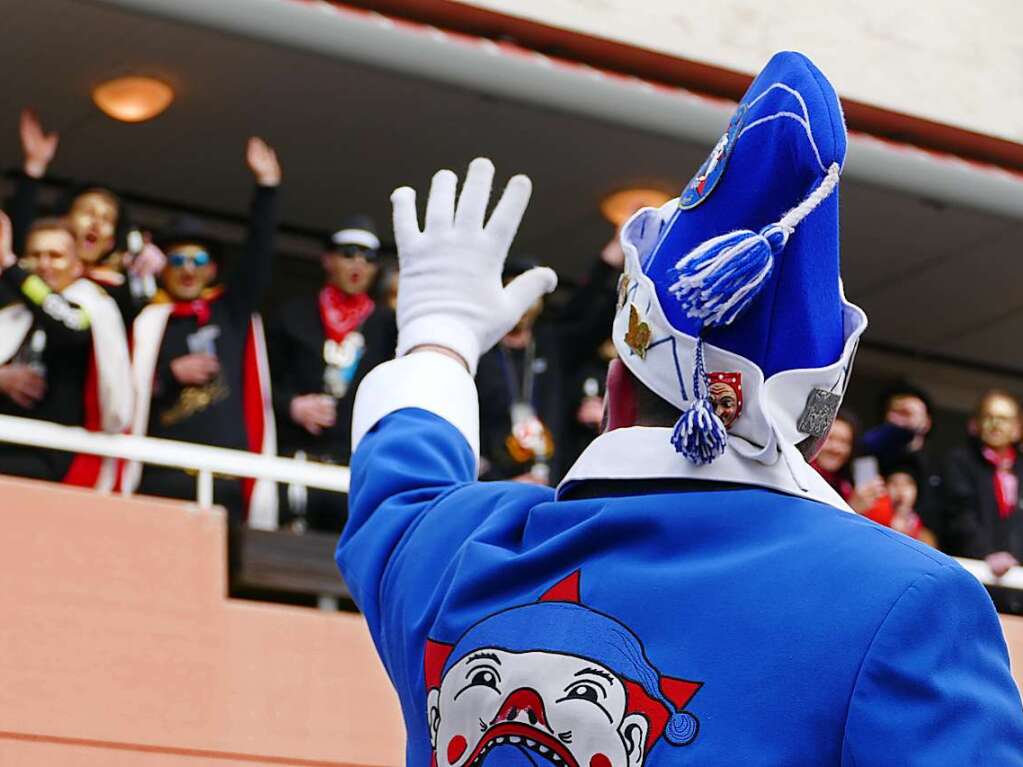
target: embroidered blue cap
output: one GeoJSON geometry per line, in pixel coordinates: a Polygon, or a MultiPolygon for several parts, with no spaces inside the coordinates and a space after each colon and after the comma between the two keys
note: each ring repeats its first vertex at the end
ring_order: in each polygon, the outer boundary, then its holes
{"type": "Polygon", "coordinates": [[[700,721],[684,707],[703,683],[671,678],[661,673],[646,654],[642,642],[628,627],[616,619],[583,605],[579,598],[580,574],[577,570],[547,591],[538,602],[510,608],[485,618],[467,630],[454,646],[430,642],[436,647],[442,647],[443,666],[438,676],[427,670],[426,686],[437,686],[442,678],[461,660],[472,653],[485,649],[498,648],[511,653],[544,652],[561,654],[599,663],[620,679],[625,687],[628,710],[641,712],[648,718],[647,751],[660,737],[673,746],[687,745],[697,737],[700,721]]]}
{"type": "Polygon", "coordinates": [[[739,434],[754,446],[747,453],[766,452],[778,428],[789,445],[801,441],[798,422],[809,392],[800,384],[803,403],[796,404],[790,393],[782,397],[786,413],[771,413],[762,398],[768,382],[791,371],[830,371],[838,363],[842,375],[821,374],[812,386],[842,396],[855,343],[865,326],[865,316],[843,298],[839,269],[838,182],[846,150],[846,133],[840,103],[830,83],[808,58],[798,53],[785,52],[775,55],[750,86],[717,144],[678,198],[657,211],[643,210],[626,225],[622,236],[628,259],[614,336],[624,363],[649,387],[684,411],[672,438],[677,450],[695,464],[707,464],[722,453],[729,434],[739,434]],[[746,408],[726,432],[707,384],[706,370],[727,370],[742,375],[746,408]],[[672,356],[652,353],[659,343],[670,342],[672,356]]]}

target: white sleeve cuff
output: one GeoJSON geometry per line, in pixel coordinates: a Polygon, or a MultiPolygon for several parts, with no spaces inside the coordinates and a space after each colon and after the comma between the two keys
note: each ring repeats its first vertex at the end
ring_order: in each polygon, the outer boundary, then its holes
{"type": "Polygon", "coordinates": [[[437,345],[453,350],[463,358],[468,366],[470,375],[475,375],[480,353],[480,342],[472,331],[462,322],[451,316],[434,314],[422,316],[402,324],[399,330],[397,345],[397,356],[403,356],[418,346],[437,345]]]}
{"type": "Polygon", "coordinates": [[[377,366],[361,382],[355,400],[352,425],[352,449],[353,453],[366,433],[379,421],[390,413],[407,408],[419,408],[435,414],[455,426],[467,441],[479,464],[479,413],[478,396],[474,379],[459,362],[444,354],[425,350],[401,357],[377,366]]]}

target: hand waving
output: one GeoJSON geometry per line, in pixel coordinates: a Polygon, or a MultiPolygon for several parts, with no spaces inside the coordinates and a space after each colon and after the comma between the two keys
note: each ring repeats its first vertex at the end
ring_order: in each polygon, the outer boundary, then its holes
{"type": "Polygon", "coordinates": [[[459,354],[474,375],[479,356],[506,334],[537,299],[557,287],[557,275],[550,269],[539,266],[521,274],[505,287],[501,284],[504,263],[531,194],[531,181],[524,175],[513,176],[485,226],[484,221],[494,173],[494,165],[483,157],[471,162],[456,208],[456,175],[448,169],[435,173],[426,207],[424,231],[418,228],[415,191],[405,186],[392,192],[394,230],[400,265],[400,278],[397,311],[399,356],[419,346],[440,346],[459,354]]]}
{"type": "Polygon", "coordinates": [[[246,162],[260,186],[273,187],[280,185],[282,174],[281,168],[275,152],[265,141],[257,137],[251,137],[248,141],[246,149],[246,162]]]}
{"type": "Polygon", "coordinates": [[[29,176],[35,178],[40,178],[44,176],[49,165],[52,161],[58,148],[59,136],[58,132],[45,133],[37,116],[31,109],[24,109],[21,114],[19,128],[21,144],[24,157],[23,171],[29,176]]]}

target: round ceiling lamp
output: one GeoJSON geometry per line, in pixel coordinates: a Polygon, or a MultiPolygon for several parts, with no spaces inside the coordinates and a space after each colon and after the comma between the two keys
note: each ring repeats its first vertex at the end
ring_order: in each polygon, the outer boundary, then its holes
{"type": "Polygon", "coordinates": [[[623,223],[634,213],[639,209],[645,207],[659,207],[669,200],[673,196],[661,189],[645,187],[631,187],[616,191],[606,196],[600,203],[600,211],[608,221],[617,227],[623,223]]]}
{"type": "Polygon", "coordinates": [[[127,76],[109,80],[98,85],[92,91],[93,100],[100,110],[113,119],[124,122],[135,123],[147,121],[161,114],[173,101],[174,93],[169,85],[153,78],[141,76],[127,76]]]}

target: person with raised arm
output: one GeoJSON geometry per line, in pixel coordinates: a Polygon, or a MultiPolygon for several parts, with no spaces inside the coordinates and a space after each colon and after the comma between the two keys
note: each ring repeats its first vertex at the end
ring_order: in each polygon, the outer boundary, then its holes
{"type": "MultiPolygon", "coordinates": [[[[90,184],[73,186],[58,204],[58,210],[66,219],[75,239],[76,250],[83,267],[83,277],[97,284],[117,302],[125,325],[129,326],[144,306],[152,299],[155,289],[155,277],[165,266],[165,256],[159,248],[131,224],[125,203],[119,195],[107,188],[90,184]]],[[[21,173],[16,177],[14,193],[8,208],[13,226],[12,240],[15,252],[24,252],[25,238],[37,214],[39,187],[56,155],[60,139],[56,131],[46,133],[36,113],[26,108],[20,115],[19,134],[24,159],[21,173]]]]}
{"type": "MultiPolygon", "coordinates": [[[[167,265],[161,274],[161,290],[133,323],[133,374],[137,398],[131,433],[272,455],[276,454],[269,371],[261,320],[257,312],[270,282],[278,215],[278,191],[282,170],[274,150],[259,137],[248,140],[245,159],[256,181],[245,250],[221,283],[217,281],[222,244],[193,219],[175,221],[159,239],[167,255],[167,265]]],[[[233,522],[246,518],[254,527],[276,527],[276,489],[273,483],[218,476],[214,482],[214,501],[226,507],[233,522]]],[[[195,500],[196,478],[182,470],[131,462],[125,468],[123,480],[125,489],[151,495],[195,500]]]]}
{"type": "Polygon", "coordinates": [[[752,82],[713,154],[676,199],[659,209],[642,209],[622,229],[625,269],[611,335],[620,356],[609,368],[605,431],[585,450],[556,489],[517,483],[476,481],[479,441],[477,396],[472,376],[478,360],[557,279],[547,268],[527,271],[504,287],[501,270],[531,192],[529,179],[516,175],[486,219],[494,168],[486,159],[472,161],[460,192],[450,170],[435,174],[420,230],[413,189],[400,188],[392,196],[400,272],[397,358],[368,374],[355,405],[349,520],[337,548],[337,560],[402,703],[409,767],[720,765],[733,764],[834,766],[1023,765],[1023,715],[997,616],[983,587],[951,558],[856,515],[807,462],[826,434],[842,399],[866,316],[843,297],[839,272],[838,189],[847,137],[838,98],[822,73],[800,53],[779,53],[752,82]]]}

